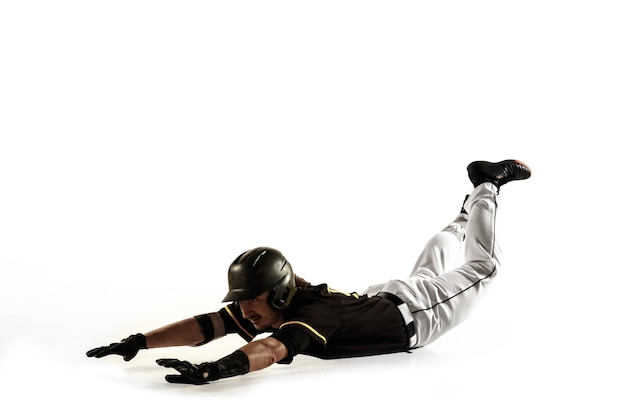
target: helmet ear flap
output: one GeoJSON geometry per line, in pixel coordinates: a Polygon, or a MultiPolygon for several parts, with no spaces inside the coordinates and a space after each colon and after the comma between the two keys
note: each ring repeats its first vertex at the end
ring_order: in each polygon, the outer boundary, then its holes
{"type": "Polygon", "coordinates": [[[288,286],[283,288],[282,294],[279,295],[277,291],[275,290],[272,291],[271,298],[272,299],[271,306],[277,309],[282,309],[286,308],[290,301],[293,296],[291,288],[288,286]]]}

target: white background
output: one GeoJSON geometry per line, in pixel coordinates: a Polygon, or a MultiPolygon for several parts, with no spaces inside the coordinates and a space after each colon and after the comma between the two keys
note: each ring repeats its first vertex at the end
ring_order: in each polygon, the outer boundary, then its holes
{"type": "Polygon", "coordinates": [[[620,1],[539,1],[348,2],[74,1],[4,1],[0,6],[0,403],[17,416],[58,409],[66,415],[210,415],[221,412],[329,414],[361,411],[447,415],[624,415],[623,395],[624,191],[621,144],[625,137],[625,13],[620,1]],[[410,353],[330,362],[299,356],[294,363],[200,387],[168,385],[154,359],[172,356],[198,362],[217,359],[241,345],[236,335],[200,348],[176,348],[143,352],[129,364],[114,356],[98,360],[85,357],[87,349],[222,306],[228,264],[243,250],[265,244],[283,250],[298,274],[316,283],[327,282],[338,289],[360,291],[370,284],[407,275],[424,242],[454,217],[470,185],[464,167],[474,159],[520,158],[533,168],[532,179],[503,187],[498,230],[504,257],[497,283],[471,318],[432,346],[410,353]]]}

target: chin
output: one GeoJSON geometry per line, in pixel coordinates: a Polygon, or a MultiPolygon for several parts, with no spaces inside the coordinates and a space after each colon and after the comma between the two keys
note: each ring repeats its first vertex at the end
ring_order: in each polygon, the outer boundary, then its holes
{"type": "Polygon", "coordinates": [[[252,323],[255,328],[255,329],[260,330],[266,330],[269,326],[265,324],[259,323],[252,323]]]}

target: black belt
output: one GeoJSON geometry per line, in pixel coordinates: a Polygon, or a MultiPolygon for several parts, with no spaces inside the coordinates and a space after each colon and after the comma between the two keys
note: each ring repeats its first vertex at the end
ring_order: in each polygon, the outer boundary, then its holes
{"type": "Polygon", "coordinates": [[[379,297],[384,298],[392,302],[400,312],[405,324],[407,335],[409,339],[409,348],[413,348],[417,347],[417,342],[416,329],[412,314],[411,313],[407,304],[394,294],[386,292],[381,292],[376,295],[379,297]]]}

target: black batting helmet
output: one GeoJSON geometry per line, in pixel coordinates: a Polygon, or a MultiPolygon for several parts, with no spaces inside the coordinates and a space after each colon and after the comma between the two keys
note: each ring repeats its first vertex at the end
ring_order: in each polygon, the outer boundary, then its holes
{"type": "Polygon", "coordinates": [[[295,278],[291,266],[280,251],[267,247],[259,247],[247,251],[238,256],[230,265],[228,272],[229,291],[222,302],[250,300],[267,291],[271,291],[267,301],[276,309],[283,309],[288,306],[296,290],[295,278]]]}

